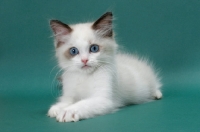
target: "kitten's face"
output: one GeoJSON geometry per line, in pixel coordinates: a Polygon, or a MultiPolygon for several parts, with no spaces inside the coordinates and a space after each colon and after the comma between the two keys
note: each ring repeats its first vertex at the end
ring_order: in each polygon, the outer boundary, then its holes
{"type": "Polygon", "coordinates": [[[56,55],[58,59],[60,65],[62,69],[64,69],[68,71],[74,71],[90,73],[102,66],[107,65],[111,65],[115,51],[117,46],[112,36],[112,30],[111,26],[112,14],[107,13],[99,19],[94,23],[90,23],[78,24],[70,26],[64,24],[59,21],[54,21],[56,20],[51,21],[51,25],[54,32],[56,36],[55,39],[56,55]]]}

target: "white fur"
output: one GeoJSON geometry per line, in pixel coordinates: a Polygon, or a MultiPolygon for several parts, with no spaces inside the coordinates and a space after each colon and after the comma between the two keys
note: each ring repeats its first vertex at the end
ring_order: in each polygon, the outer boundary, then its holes
{"type": "MultiPolygon", "coordinates": [[[[151,66],[146,62],[148,61],[138,59],[138,58],[128,54],[117,53],[117,45],[114,38],[108,37],[101,37],[98,33],[91,29],[92,23],[86,23],[69,26],[74,30],[71,34],[62,37],[62,39],[65,43],[65,44],[56,49],[56,55],[60,66],[64,71],[62,78],[63,89],[63,93],[58,102],[52,106],[48,112],[49,117],[54,117],[60,122],[66,122],[77,121],[81,119],[91,118],[97,115],[101,115],[106,114],[112,112],[116,110],[120,107],[130,104],[137,104],[147,102],[152,100],[156,98],[161,98],[162,94],[160,91],[161,84],[156,74],[153,70],[151,66]],[[72,58],[68,59],[64,56],[64,52],[71,47],[75,47],[79,49],[79,54],[72,58]],[[88,53],[90,44],[97,44],[102,46],[102,51],[100,48],[100,52],[96,53],[88,53]],[[89,68],[81,68],[83,65],[80,58],[88,58],[88,65],[92,67],[89,68]]],[[[55,39],[55,44],[57,42],[55,39]]]]}

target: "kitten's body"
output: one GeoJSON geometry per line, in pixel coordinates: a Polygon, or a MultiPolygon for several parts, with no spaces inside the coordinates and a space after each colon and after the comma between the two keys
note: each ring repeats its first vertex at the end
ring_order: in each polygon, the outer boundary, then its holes
{"type": "Polygon", "coordinates": [[[112,13],[106,13],[94,23],[88,23],[69,26],[55,20],[50,23],[56,37],[55,38],[56,54],[60,66],[64,71],[62,76],[63,90],[63,94],[60,98],[57,104],[53,105],[47,114],[51,117],[56,117],[59,122],[65,122],[76,121],[112,112],[118,108],[130,104],[138,104],[161,98],[162,95],[159,89],[161,85],[157,76],[152,69],[152,68],[146,61],[140,60],[138,58],[131,55],[117,53],[117,45],[112,34],[112,13]],[[99,48],[99,51],[94,53],[89,51],[93,44],[98,44],[99,48]],[[71,47],[75,47],[79,50],[78,54],[72,56],[69,51],[71,47]],[[85,64],[85,59],[87,60],[85,64]]]}

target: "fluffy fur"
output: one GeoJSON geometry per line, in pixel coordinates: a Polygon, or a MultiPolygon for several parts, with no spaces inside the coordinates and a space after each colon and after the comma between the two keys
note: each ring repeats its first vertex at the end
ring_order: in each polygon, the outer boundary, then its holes
{"type": "Polygon", "coordinates": [[[75,121],[109,113],[114,111],[120,107],[131,104],[138,104],[161,98],[162,94],[160,91],[161,84],[156,74],[147,62],[131,55],[118,53],[117,50],[117,44],[115,41],[112,31],[112,13],[108,12],[93,23],[86,23],[71,25],[69,26],[57,20],[51,20],[50,24],[55,36],[56,58],[57,56],[59,65],[64,71],[62,75],[63,93],[56,104],[52,105],[48,112],[49,117],[55,117],[60,122],[68,122],[75,121]],[[96,54],[89,51],[91,44],[95,44],[99,45],[99,50],[96,54]],[[76,47],[80,53],[74,56],[70,55],[69,50],[72,47],[76,47]],[[82,59],[87,59],[87,64],[83,63],[82,59]]]}

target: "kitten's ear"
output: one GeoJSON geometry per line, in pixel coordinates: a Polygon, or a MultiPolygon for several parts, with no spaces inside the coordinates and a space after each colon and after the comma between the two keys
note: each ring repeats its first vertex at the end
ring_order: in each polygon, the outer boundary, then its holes
{"type": "Polygon", "coordinates": [[[51,28],[53,31],[55,38],[57,42],[56,48],[57,47],[59,47],[62,43],[63,45],[62,38],[64,36],[69,35],[72,31],[72,29],[66,24],[65,24],[58,20],[50,20],[50,24],[51,28]]]}
{"type": "Polygon", "coordinates": [[[104,37],[111,37],[113,36],[112,25],[112,21],[113,17],[112,12],[108,12],[103,15],[96,21],[94,23],[92,26],[92,28],[98,32],[98,33],[104,37]]]}

